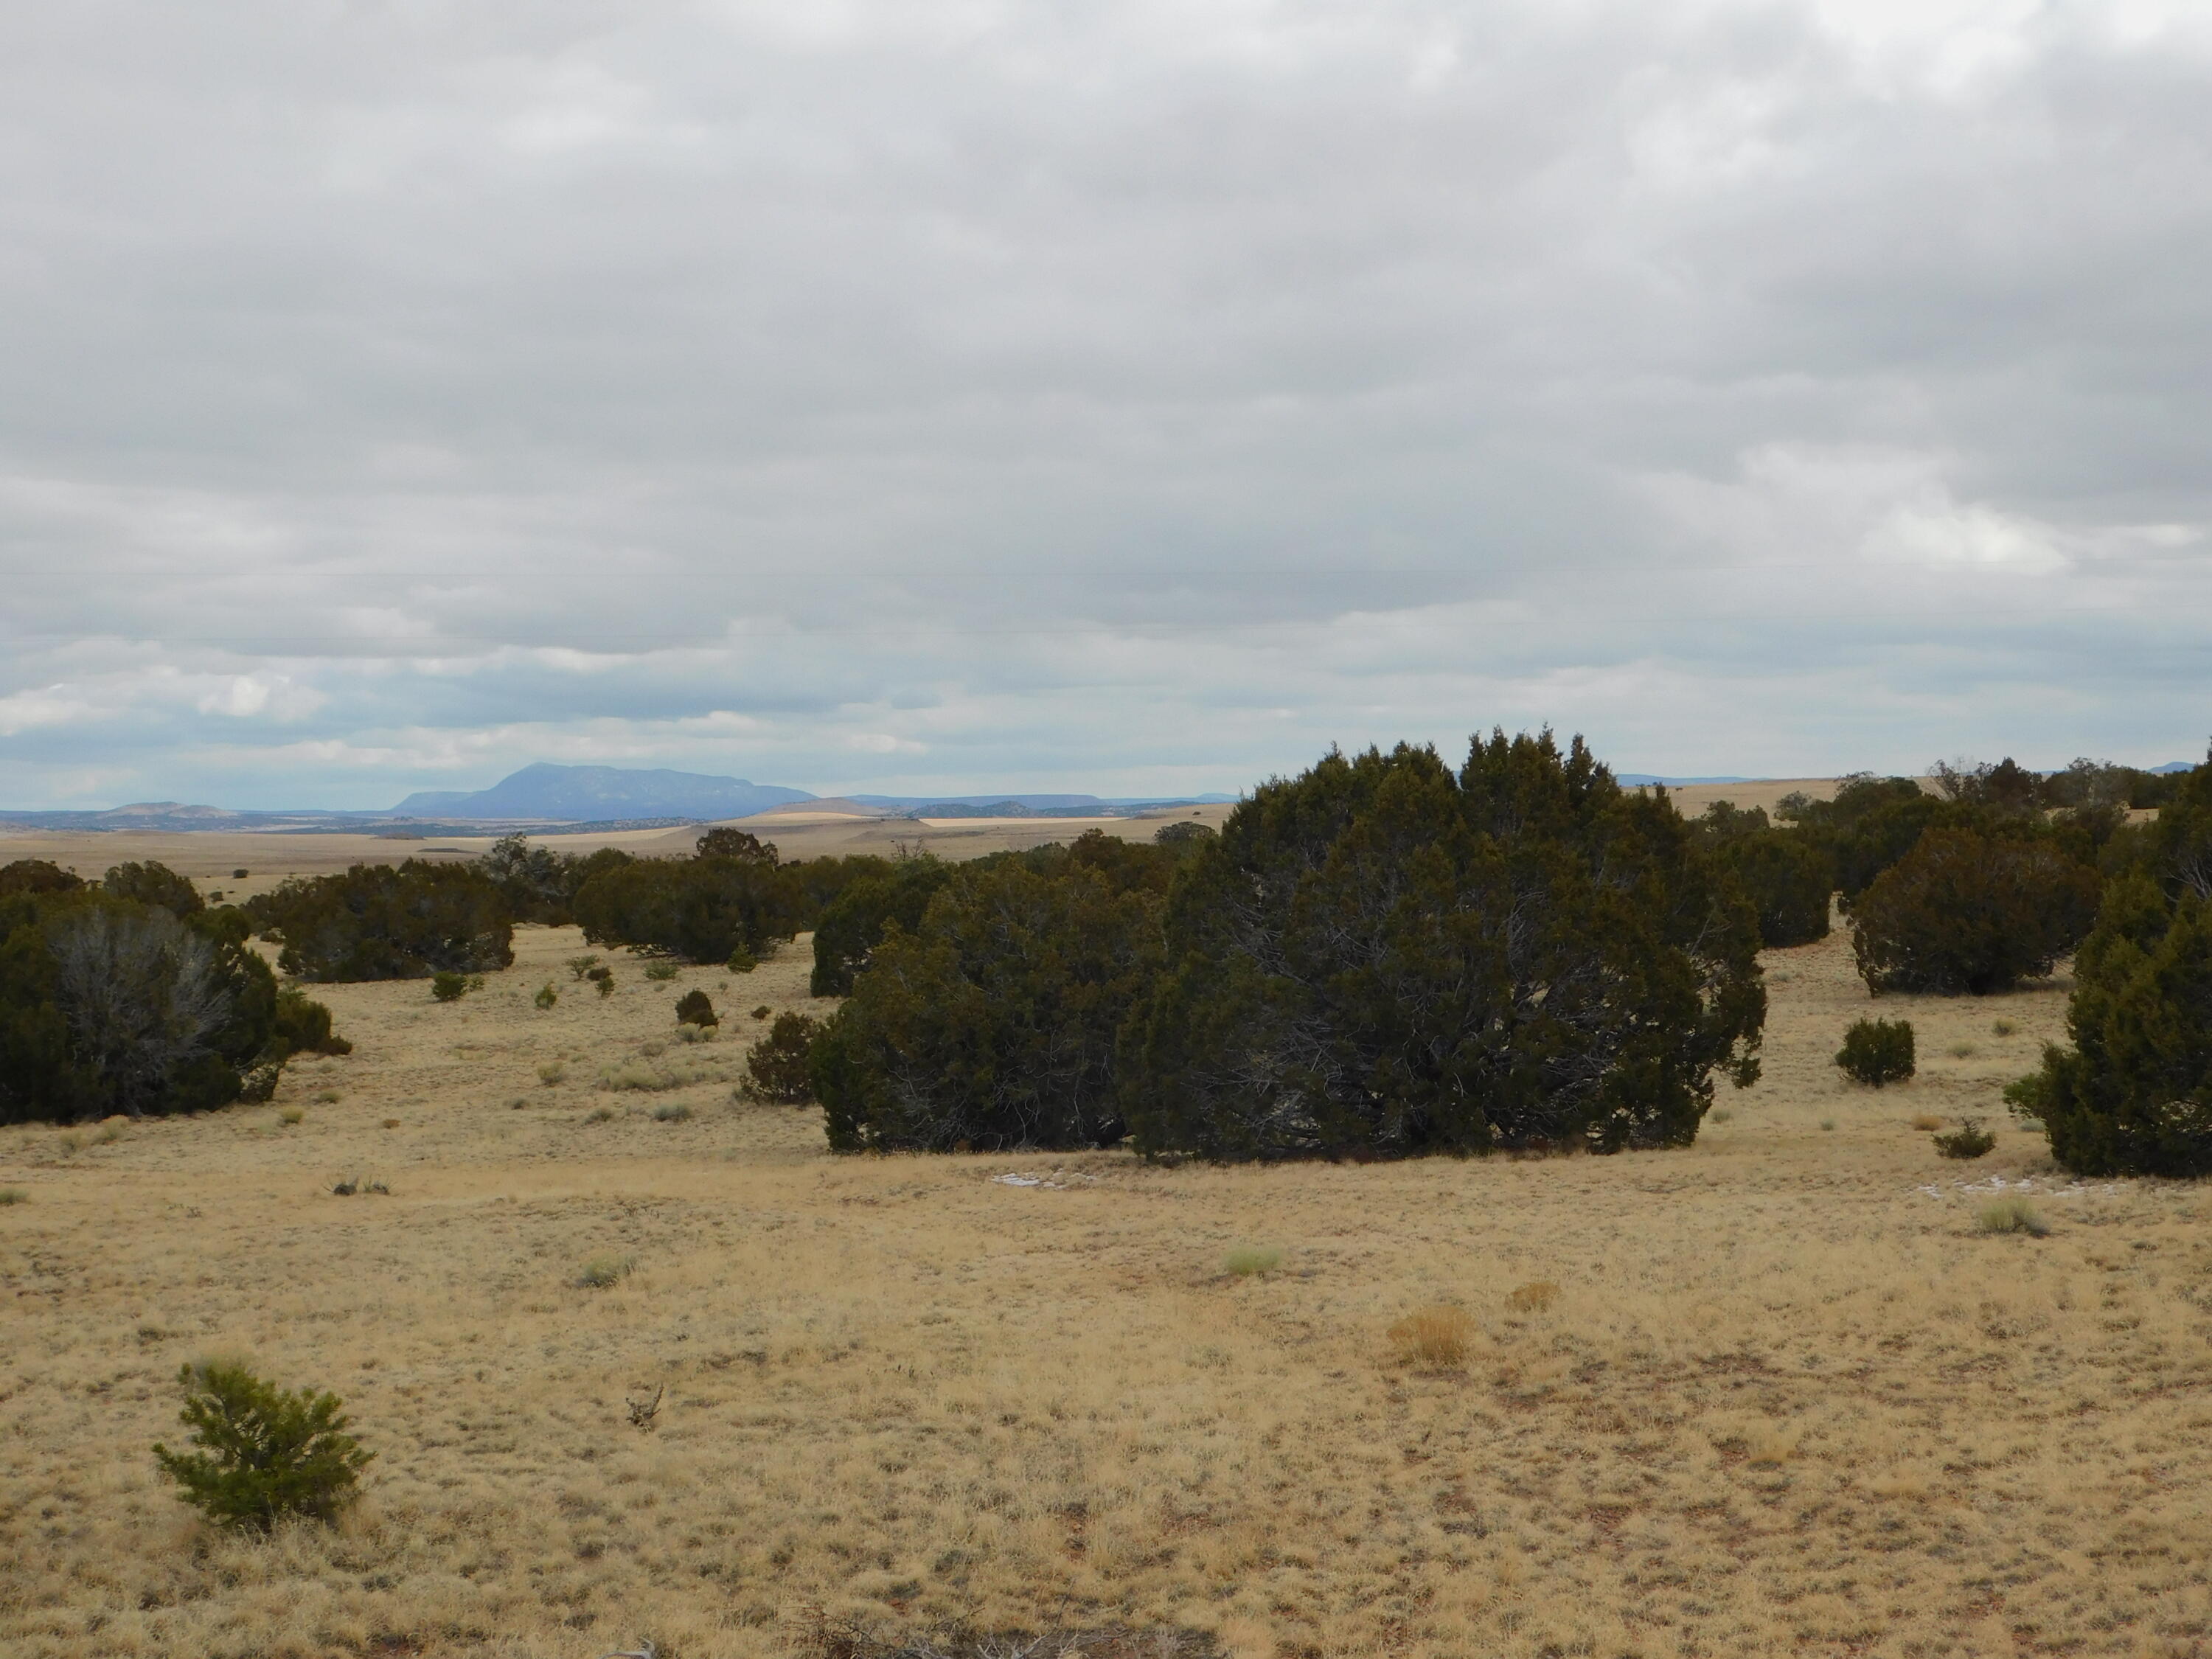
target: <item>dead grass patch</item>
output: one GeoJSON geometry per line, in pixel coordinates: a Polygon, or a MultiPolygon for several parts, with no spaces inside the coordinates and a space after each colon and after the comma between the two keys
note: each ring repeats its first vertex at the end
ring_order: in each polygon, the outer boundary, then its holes
{"type": "Polygon", "coordinates": [[[1473,1346],[1476,1328],[1474,1321],[1465,1310],[1444,1304],[1414,1310],[1390,1326],[1386,1333],[1400,1363],[1430,1369],[1455,1369],[1463,1365],[1473,1346]]]}

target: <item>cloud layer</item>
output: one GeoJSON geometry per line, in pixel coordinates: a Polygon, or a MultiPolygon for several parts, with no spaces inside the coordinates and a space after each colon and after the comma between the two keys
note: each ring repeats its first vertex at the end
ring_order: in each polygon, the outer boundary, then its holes
{"type": "Polygon", "coordinates": [[[2185,4],[1851,3],[93,3],[0,18],[0,805],[65,805],[171,796],[249,805],[383,805],[415,787],[474,787],[534,758],[678,765],[817,788],[1233,787],[1342,744],[1552,721],[1634,769],[1793,773],[2007,750],[2051,765],[2085,751],[2151,763],[2199,750],[2212,609],[2212,23],[2185,4]]]}

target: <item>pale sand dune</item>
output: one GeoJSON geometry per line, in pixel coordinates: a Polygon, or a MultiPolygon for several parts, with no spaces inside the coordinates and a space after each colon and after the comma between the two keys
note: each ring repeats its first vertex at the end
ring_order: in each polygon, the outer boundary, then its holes
{"type": "Polygon", "coordinates": [[[1772,997],[1765,1076],[1686,1151],[1599,1158],[1170,1170],[1116,1154],[836,1159],[823,1151],[819,1113],[732,1102],[753,1007],[808,1008],[803,945],[739,979],[702,969],[653,986],[617,955],[618,994],[604,1003],[568,978],[574,931],[523,928],[515,969],[450,1006],[418,982],[321,988],[356,1053],[294,1066],[272,1106],[94,1132],[0,1130],[0,1645],[10,1659],[401,1654],[580,1659],[649,1637],[684,1659],[763,1659],[795,1651],[815,1607],[876,1626],[963,1619],[990,1627],[1168,1622],[1216,1631],[1238,1656],[1472,1656],[2190,1654],[2212,1615],[2212,1461],[2204,1457],[2212,1332],[2199,1309],[2212,1198],[2185,1183],[2068,1183],[1999,1108],[1997,1092],[2062,1026],[2063,984],[1989,1000],[1884,1000],[1919,1027],[1923,1077],[1881,1094],[1846,1085],[1829,1060],[1844,1025],[1870,1009],[1842,939],[1765,957],[1772,997]],[[374,1449],[363,1506],[343,1529],[252,1543],[205,1538],[158,1478],[147,1447],[176,1433],[175,1371],[191,1355],[243,1349],[283,1381],[334,1387],[374,1449]],[[1462,1307],[1476,1330],[1462,1370],[1410,1369],[1386,1334],[1411,1309],[1462,1307]],[[2032,1182],[2056,1231],[2043,1241],[1976,1236],[1973,1190],[2032,1182]],[[1997,1152],[1972,1166],[1941,1162],[1911,1119],[1967,1111],[1995,1121],[1997,1152]],[[672,1003],[693,986],[714,998],[725,1035],[702,1051],[673,1042],[672,1003]],[[606,1066],[681,1063],[694,1079],[661,1096],[595,1088],[606,1066]],[[1240,1281],[1221,1265],[1239,1245],[1281,1249],[1279,1272],[1240,1281]],[[579,1267],[602,1254],[635,1262],[616,1289],[578,1289],[579,1267]],[[667,1385],[654,1434],[625,1422],[624,1395],[667,1385]],[[1508,1294],[1536,1280],[1560,1286],[1555,1306],[1516,1310],[1508,1294]],[[391,1196],[332,1196],[334,1177],[384,1179],[391,1196]]]}

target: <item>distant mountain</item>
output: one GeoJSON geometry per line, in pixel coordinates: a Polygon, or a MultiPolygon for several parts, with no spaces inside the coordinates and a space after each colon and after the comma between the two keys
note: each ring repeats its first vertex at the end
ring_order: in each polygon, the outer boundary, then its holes
{"type": "Polygon", "coordinates": [[[537,763],[517,771],[489,789],[474,792],[418,791],[392,809],[396,814],[454,818],[605,820],[653,817],[712,819],[743,817],[779,805],[816,799],[806,792],[728,777],[666,770],[537,763]]]}
{"type": "Polygon", "coordinates": [[[2180,761],[2163,764],[2148,769],[2154,774],[2170,774],[2185,773],[2195,770],[2199,763],[2180,761]]]}

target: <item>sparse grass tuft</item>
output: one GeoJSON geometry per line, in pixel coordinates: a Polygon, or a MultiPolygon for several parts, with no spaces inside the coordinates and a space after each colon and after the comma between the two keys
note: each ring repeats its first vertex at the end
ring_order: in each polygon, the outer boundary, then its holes
{"type": "Polygon", "coordinates": [[[633,1257],[602,1255],[588,1259],[578,1272],[574,1283],[578,1288],[598,1289],[610,1288],[627,1279],[634,1270],[635,1261],[633,1257]]]}
{"type": "Polygon", "coordinates": [[[1962,1119],[1957,1129],[1948,1133],[1936,1133],[1932,1139],[1941,1157],[1963,1160],[1978,1158],[1990,1151],[1996,1144],[1996,1135],[1984,1129],[1978,1119],[1962,1119]]]}
{"type": "Polygon", "coordinates": [[[344,1178],[334,1182],[330,1189],[334,1195],[347,1196],[358,1194],[373,1195],[390,1195],[391,1190],[387,1183],[380,1180],[365,1179],[356,1176],[344,1178]]]}
{"type": "Polygon", "coordinates": [[[1836,1119],[1832,1118],[1824,1118],[1819,1121],[1819,1129],[1825,1133],[1832,1133],[1835,1131],[1838,1126],[1836,1119]]]}
{"type": "Polygon", "coordinates": [[[2018,1028],[2014,1021],[2003,1018],[1999,1018],[1992,1022],[1991,1029],[1992,1034],[2000,1037],[2008,1037],[2014,1035],[2018,1028]]]}
{"type": "Polygon", "coordinates": [[[680,1103],[665,1103],[655,1109],[652,1115],[657,1122],[687,1122],[693,1115],[692,1109],[687,1104],[680,1103]]]}
{"type": "Polygon", "coordinates": [[[1247,1277],[1264,1275],[1273,1272],[1281,1265],[1284,1255],[1279,1249],[1268,1247],[1243,1246],[1231,1249],[1224,1258],[1224,1270],[1232,1276],[1247,1277]]]}
{"type": "Polygon", "coordinates": [[[382,1127],[388,1130],[401,1127],[401,1120],[395,1117],[387,1117],[382,1121],[382,1127]]]}
{"type": "Polygon", "coordinates": [[[538,1068],[537,1073],[542,1085],[548,1087],[556,1086],[564,1080],[567,1074],[565,1064],[558,1059],[541,1064],[538,1068]]]}
{"type": "Polygon", "coordinates": [[[1936,1131],[1942,1127],[1942,1120],[1937,1116],[1927,1114],[1921,1114],[1911,1119],[1911,1127],[1917,1131],[1925,1133],[1936,1131]]]}
{"type": "Polygon", "coordinates": [[[8,1187],[0,1188],[0,1208],[27,1202],[28,1194],[21,1188],[8,1187]]]}
{"type": "Polygon", "coordinates": [[[1558,1284],[1548,1281],[1535,1281],[1519,1286],[1507,1295],[1506,1303],[1510,1310],[1520,1314],[1531,1314],[1547,1312],[1558,1302],[1561,1292],[1558,1284]]]}
{"type": "Polygon", "coordinates": [[[1976,1214],[1976,1229],[1982,1233],[1995,1235],[2023,1234],[2037,1237],[2046,1237],[2051,1229],[2025,1197],[2004,1194],[1983,1205],[1976,1214]]]}
{"type": "Polygon", "coordinates": [[[1471,1348],[1475,1331],[1474,1318],[1461,1308],[1441,1304],[1415,1310],[1389,1327],[1387,1334],[1401,1363],[1431,1369],[1453,1369],[1463,1364],[1471,1348]]]}
{"type": "Polygon", "coordinates": [[[1972,1042],[1961,1042],[1948,1046],[1948,1053],[1951,1057],[1960,1059],[1972,1058],[1979,1051],[1972,1042]]]}
{"type": "Polygon", "coordinates": [[[1734,1114],[1732,1109],[1725,1107],[1711,1109],[1706,1115],[1709,1121],[1717,1123],[1726,1123],[1733,1121],[1734,1114]]]}
{"type": "Polygon", "coordinates": [[[584,1121],[588,1123],[603,1123],[615,1119],[618,1115],[613,1108],[602,1105],[586,1115],[584,1121]]]}
{"type": "Polygon", "coordinates": [[[295,1127],[303,1122],[306,1114],[305,1108],[296,1105],[289,1105],[281,1109],[278,1114],[279,1121],[287,1127],[295,1127]]]}
{"type": "Polygon", "coordinates": [[[317,1092],[313,1097],[315,1103],[331,1104],[338,1103],[342,1097],[340,1092],[335,1089],[325,1089],[317,1092]]]}

